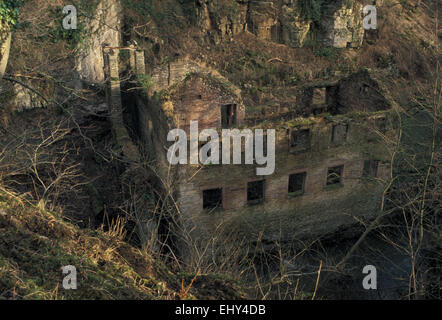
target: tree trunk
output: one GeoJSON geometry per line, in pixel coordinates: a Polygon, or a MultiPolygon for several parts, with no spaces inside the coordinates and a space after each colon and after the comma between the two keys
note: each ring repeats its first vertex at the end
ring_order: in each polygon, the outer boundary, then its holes
{"type": "Polygon", "coordinates": [[[2,79],[6,70],[11,45],[12,33],[9,31],[1,31],[0,29],[0,79],[2,79]]]}

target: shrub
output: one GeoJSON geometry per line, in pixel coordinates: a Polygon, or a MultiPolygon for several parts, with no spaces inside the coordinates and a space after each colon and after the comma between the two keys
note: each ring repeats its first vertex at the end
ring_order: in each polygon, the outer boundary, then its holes
{"type": "Polygon", "coordinates": [[[239,7],[237,2],[235,1],[218,0],[214,0],[212,3],[212,11],[214,15],[217,19],[224,17],[230,17],[231,19],[235,19],[238,17],[239,13],[239,7]]]}
{"type": "Polygon", "coordinates": [[[323,1],[324,0],[298,0],[298,6],[300,7],[301,11],[301,17],[305,19],[311,19],[316,22],[320,20],[321,14],[321,8],[323,1]]]}
{"type": "Polygon", "coordinates": [[[333,60],[338,57],[341,50],[340,48],[330,47],[326,47],[320,46],[316,48],[315,47],[314,52],[315,56],[320,57],[326,57],[327,59],[332,61],[333,60]]]}
{"type": "Polygon", "coordinates": [[[137,76],[137,79],[139,83],[143,88],[144,90],[149,91],[154,85],[153,79],[149,76],[144,74],[141,74],[137,76]]]}
{"type": "Polygon", "coordinates": [[[24,0],[2,0],[0,3],[0,20],[2,24],[7,24],[5,25],[13,26],[17,24],[18,19],[20,11],[20,7],[24,5],[24,0]]]}

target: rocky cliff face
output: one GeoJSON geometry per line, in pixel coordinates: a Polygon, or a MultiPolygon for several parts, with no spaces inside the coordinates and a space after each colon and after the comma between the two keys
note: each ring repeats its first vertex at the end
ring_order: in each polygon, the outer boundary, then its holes
{"type": "MultiPolygon", "coordinates": [[[[313,16],[304,10],[303,1],[316,1],[315,0],[194,0],[191,5],[194,9],[196,24],[203,34],[207,36],[216,44],[229,39],[239,33],[246,31],[251,32],[261,39],[283,44],[293,47],[303,47],[310,38],[327,46],[341,47],[359,47],[362,43],[364,32],[362,25],[362,5],[356,0],[323,0],[318,12],[313,16]]],[[[117,47],[121,45],[122,8],[118,0],[104,0],[99,2],[93,19],[86,23],[90,39],[86,42],[77,63],[77,70],[81,79],[93,83],[104,82],[102,45],[117,47]]]]}
{"type": "Polygon", "coordinates": [[[362,43],[364,31],[362,25],[362,5],[355,0],[329,0],[322,3],[320,9],[320,18],[309,17],[301,5],[301,1],[293,0],[272,0],[268,1],[258,0],[229,0],[225,1],[217,0],[197,0],[196,5],[197,25],[216,42],[226,39],[242,31],[248,31],[254,33],[258,38],[288,45],[292,47],[302,47],[309,38],[317,40],[328,46],[341,47],[359,47],[362,43]]]}
{"type": "Polygon", "coordinates": [[[90,35],[90,39],[83,44],[86,47],[82,50],[77,62],[77,70],[81,79],[91,83],[100,83],[105,80],[104,69],[103,46],[117,47],[121,45],[121,8],[118,0],[104,0],[99,2],[93,18],[87,23],[87,30],[90,35]]]}
{"type": "Polygon", "coordinates": [[[332,46],[340,48],[347,47],[358,47],[362,45],[364,33],[362,22],[363,21],[362,12],[363,6],[359,3],[355,1],[339,1],[335,2],[332,2],[323,6],[323,11],[320,22],[319,20],[320,29],[324,31],[320,36],[326,45],[332,46]]]}

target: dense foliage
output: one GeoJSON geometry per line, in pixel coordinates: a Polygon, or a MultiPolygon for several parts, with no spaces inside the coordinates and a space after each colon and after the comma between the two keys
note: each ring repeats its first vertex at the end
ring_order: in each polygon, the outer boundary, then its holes
{"type": "Polygon", "coordinates": [[[20,7],[22,7],[24,3],[24,0],[2,0],[0,3],[0,21],[4,24],[11,26],[12,26],[16,25],[18,20],[20,7]]]}
{"type": "Polygon", "coordinates": [[[323,1],[324,0],[298,0],[298,5],[300,6],[301,10],[301,14],[303,18],[308,19],[312,19],[313,21],[317,21],[320,19],[321,15],[321,8],[323,1]]]}

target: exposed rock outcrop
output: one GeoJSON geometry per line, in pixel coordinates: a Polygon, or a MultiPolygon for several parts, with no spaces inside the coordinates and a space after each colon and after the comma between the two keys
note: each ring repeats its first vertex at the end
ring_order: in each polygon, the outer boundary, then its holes
{"type": "Polygon", "coordinates": [[[22,111],[41,107],[45,107],[45,102],[40,96],[23,86],[18,84],[14,84],[13,87],[14,97],[12,101],[11,100],[11,105],[14,106],[14,110],[21,112],[22,111]]]}
{"type": "Polygon", "coordinates": [[[341,47],[359,47],[362,43],[364,32],[362,24],[362,6],[357,0],[332,0],[323,2],[320,11],[320,18],[315,20],[303,11],[299,1],[293,0],[235,0],[221,1],[197,0],[196,11],[197,23],[203,33],[208,34],[215,43],[229,38],[240,32],[249,31],[261,39],[284,44],[294,47],[302,47],[310,37],[328,46],[341,47]]]}
{"type": "Polygon", "coordinates": [[[196,11],[198,25],[204,33],[209,34],[216,43],[227,38],[234,36],[234,35],[246,30],[247,26],[248,2],[247,0],[232,1],[219,1],[197,0],[196,11]]]}
{"type": "Polygon", "coordinates": [[[301,47],[303,46],[308,35],[311,30],[311,26],[312,22],[310,19],[301,19],[301,11],[297,7],[293,5],[293,1],[286,1],[286,4],[282,8],[280,17],[281,25],[281,42],[288,45],[292,47],[301,47]]]}
{"type": "Polygon", "coordinates": [[[87,25],[88,32],[91,36],[85,45],[85,49],[81,53],[77,61],[77,70],[81,79],[90,83],[100,83],[105,80],[104,67],[103,46],[117,47],[121,45],[121,7],[118,0],[104,0],[99,3],[94,16],[87,25]]]}
{"type": "Polygon", "coordinates": [[[360,47],[362,44],[364,34],[362,13],[363,6],[359,3],[355,1],[338,1],[338,6],[333,3],[324,5],[322,17],[319,23],[323,32],[322,39],[326,45],[340,48],[347,47],[360,47]]]}

